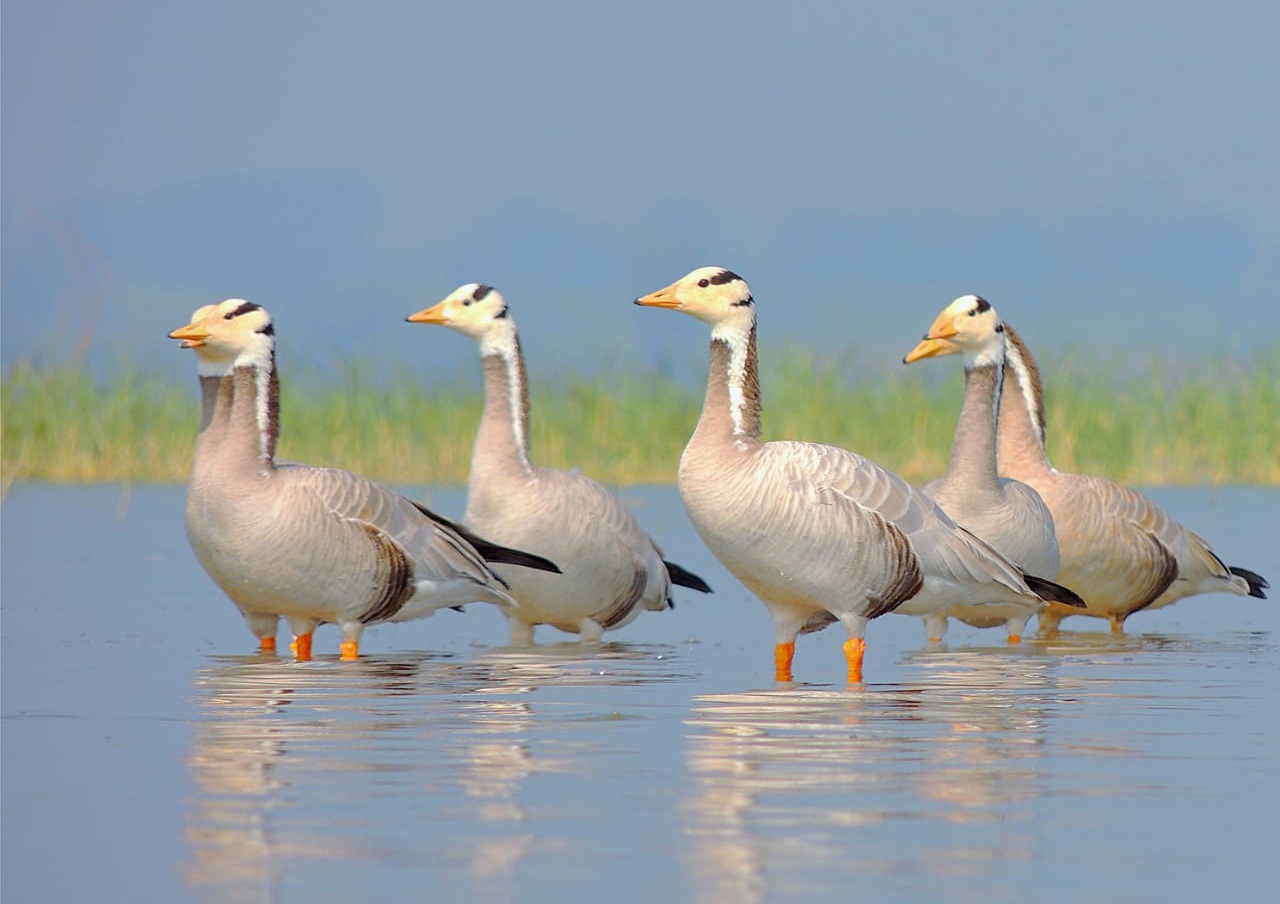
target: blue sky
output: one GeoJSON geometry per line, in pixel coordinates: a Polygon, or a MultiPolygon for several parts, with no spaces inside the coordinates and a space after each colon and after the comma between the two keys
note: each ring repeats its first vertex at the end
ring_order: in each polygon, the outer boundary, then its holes
{"type": "Polygon", "coordinates": [[[704,263],[728,265],[750,280],[760,306],[762,340],[899,357],[953,296],[981,292],[1034,343],[1221,354],[1267,340],[1280,292],[1279,119],[1275,114],[1280,14],[1272,3],[862,3],[858,2],[512,3],[186,3],[5,0],[0,31],[4,362],[52,353],[190,367],[163,336],[200,304],[238,295],[271,308],[285,349],[314,361],[400,358],[453,369],[473,351],[460,340],[402,324],[403,316],[470,280],[497,284],[514,307],[533,368],[579,369],[621,354],[646,363],[702,352],[704,331],[628,303],[704,263]]]}

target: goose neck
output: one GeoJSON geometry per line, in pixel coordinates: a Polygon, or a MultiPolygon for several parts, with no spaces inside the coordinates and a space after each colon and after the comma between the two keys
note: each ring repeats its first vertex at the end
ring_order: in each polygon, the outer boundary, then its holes
{"type": "Polygon", "coordinates": [[[759,388],[755,324],[746,332],[713,332],[710,348],[710,364],[708,382],[703,408],[694,439],[731,442],[743,449],[759,443],[761,431],[761,401],[759,388]]]}
{"type": "Polygon", "coordinates": [[[207,464],[214,450],[226,431],[232,400],[234,382],[230,374],[210,375],[199,376],[202,404],[200,425],[195,444],[193,458],[193,472],[198,471],[203,464],[207,464]]]}
{"type": "Polygon", "coordinates": [[[1003,378],[1002,368],[995,363],[976,366],[967,366],[965,370],[965,395],[951,450],[946,473],[947,477],[956,479],[965,486],[986,491],[998,489],[997,448],[997,435],[1003,378]]]}
{"type": "Polygon", "coordinates": [[[500,346],[486,348],[482,356],[485,385],[485,402],[473,456],[473,476],[478,472],[514,471],[525,476],[532,472],[529,456],[529,403],[525,365],[518,337],[512,336],[511,341],[500,346]]]}
{"type": "Polygon", "coordinates": [[[1038,366],[1020,337],[1006,323],[1007,347],[1004,369],[1004,391],[1001,403],[998,436],[998,456],[1000,471],[1006,475],[1019,478],[1047,473],[1053,470],[1045,449],[1045,422],[1043,392],[1038,366]]]}
{"type": "Polygon", "coordinates": [[[220,457],[234,458],[259,470],[271,470],[274,466],[274,456],[279,433],[279,383],[273,356],[266,362],[236,366],[228,378],[231,382],[231,399],[225,435],[219,447],[220,457]]]}

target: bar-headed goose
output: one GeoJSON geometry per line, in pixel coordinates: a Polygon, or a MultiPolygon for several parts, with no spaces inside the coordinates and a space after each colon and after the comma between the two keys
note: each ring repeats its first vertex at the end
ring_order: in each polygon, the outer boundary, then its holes
{"type": "MultiPolygon", "coordinates": [[[[936,319],[925,338],[905,356],[904,363],[942,355],[963,354],[965,374],[965,395],[945,473],[921,488],[957,522],[993,546],[1026,572],[1052,580],[1058,578],[1059,554],[1052,514],[1038,493],[1027,484],[997,474],[996,440],[999,406],[1002,393],[1005,353],[1005,332],[988,301],[971,294],[953,301],[936,319]]],[[[976,627],[1006,626],[1009,642],[1018,643],[1030,614],[1024,606],[993,605],[985,607],[957,607],[949,614],[976,627]]]]}
{"type": "Polygon", "coordinates": [[[664,561],[662,552],[616,495],[582,473],[535,466],[530,460],[528,429],[529,404],[525,366],[514,317],[502,294],[488,286],[471,282],[458,288],[438,304],[408,316],[410,322],[446,325],[478,342],[485,379],[485,405],[474,447],[464,521],[470,528],[494,540],[538,553],[559,563],[565,575],[555,577],[513,568],[497,568],[521,606],[506,613],[513,643],[531,643],[537,624],[548,624],[586,640],[598,640],[604,630],[622,627],[644,610],[660,611],[669,608],[672,582],[707,593],[711,590],[701,579],[677,565],[664,561]]]}
{"type": "MultiPolygon", "coordinates": [[[[1226,566],[1203,538],[1178,523],[1141,493],[1103,477],[1060,472],[1050,464],[1045,448],[1045,411],[1040,371],[1022,339],[1006,322],[1006,378],[999,419],[998,456],[999,472],[1034,486],[1053,513],[1061,561],[1059,579],[1078,591],[1089,604],[1083,612],[1051,607],[1040,615],[1041,630],[1051,632],[1067,614],[1083,614],[1109,619],[1112,631],[1120,634],[1127,617],[1138,610],[1167,605],[1187,596],[1213,591],[1265,598],[1266,579],[1246,569],[1226,566]]],[[[992,311],[991,328],[1000,322],[992,311]]]]}
{"type": "Polygon", "coordinates": [[[285,616],[295,636],[294,649],[299,659],[310,659],[314,627],[325,622],[337,624],[343,632],[342,659],[357,659],[361,634],[368,624],[424,617],[440,608],[481,601],[512,608],[517,604],[485,561],[508,562],[554,570],[555,566],[541,558],[493,544],[368,479],[346,471],[274,461],[279,427],[278,378],[275,365],[273,322],[265,309],[254,303],[235,299],[197,309],[190,323],[168,334],[196,352],[203,399],[201,427],[196,444],[186,506],[186,528],[194,551],[207,572],[240,609],[263,650],[274,650],[278,619],[285,616]]]}
{"type": "Polygon", "coordinates": [[[953,602],[1022,604],[1034,613],[1043,603],[1040,593],[1069,600],[1069,592],[1048,582],[1028,577],[991,547],[955,524],[938,505],[898,476],[867,459],[838,447],[802,442],[761,442],[761,409],[757,368],[755,303],[747,283],[731,271],[711,266],[694,271],[669,287],[636,299],[636,304],[682,311],[711,325],[709,378],[701,417],[680,461],[678,487],[693,524],[714,554],[767,606],[774,624],[776,677],[789,681],[796,635],[840,621],[848,632],[845,651],[850,682],[861,681],[867,621],[891,611],[942,619],[953,602]]]}

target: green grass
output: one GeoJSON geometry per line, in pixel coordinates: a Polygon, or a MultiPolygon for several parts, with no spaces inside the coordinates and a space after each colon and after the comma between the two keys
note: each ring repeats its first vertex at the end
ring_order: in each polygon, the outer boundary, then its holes
{"type": "MultiPolygon", "coordinates": [[[[1059,469],[1101,474],[1133,484],[1280,484],[1280,344],[1235,362],[1120,364],[1068,355],[1041,360],[1047,383],[1048,451],[1059,469]]],[[[81,371],[18,364],[3,376],[3,483],[24,479],[60,482],[113,481],[181,482],[186,478],[198,415],[196,380],[176,386],[143,371],[120,368],[102,384],[81,371]]],[[[481,399],[478,386],[421,387],[410,376],[375,381],[356,366],[337,367],[338,383],[283,374],[281,457],[348,468],[396,484],[465,484],[481,399]]],[[[818,358],[800,348],[771,353],[773,364],[762,376],[766,438],[799,438],[841,445],[873,458],[918,483],[942,471],[959,407],[962,377],[958,361],[929,362],[871,373],[842,358],[818,358]]],[[[533,459],[544,466],[575,467],[610,484],[673,483],[680,454],[697,418],[703,386],[651,373],[613,374],[596,379],[575,376],[554,380],[533,375],[531,433],[533,459]]]]}

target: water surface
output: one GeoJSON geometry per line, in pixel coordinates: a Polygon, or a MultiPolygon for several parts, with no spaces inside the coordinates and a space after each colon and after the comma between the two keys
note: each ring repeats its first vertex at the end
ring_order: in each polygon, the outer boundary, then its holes
{"type": "MultiPolygon", "coordinates": [[[[1269,895],[1280,760],[1275,731],[1280,677],[1275,602],[1204,596],[1130,619],[1128,636],[1112,638],[1101,621],[1070,619],[1062,637],[1007,648],[998,633],[953,624],[945,646],[928,647],[915,620],[889,616],[871,624],[864,687],[847,689],[837,630],[800,639],[793,686],[772,684],[772,635],[763,608],[700,547],[671,488],[627,490],[641,519],[675,560],[706,577],[718,592],[708,598],[681,591],[675,613],[647,614],[599,646],[582,646],[541,627],[537,649],[507,648],[500,614],[485,606],[367,632],[359,663],[337,661],[338,629],[320,628],[313,663],[259,655],[238,614],[202,572],[185,543],[181,487],[58,487],[17,484],[3,503],[3,892],[5,900],[384,901],[776,901],[863,897],[964,901],[1261,899],[1269,895]]],[[[1280,576],[1280,546],[1272,538],[1280,490],[1164,490],[1151,495],[1210,539],[1228,561],[1280,576]]],[[[462,492],[437,489],[428,500],[446,514],[461,513],[462,492]]]]}

